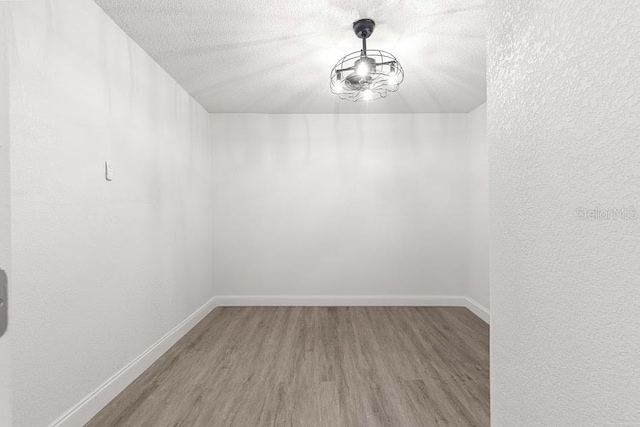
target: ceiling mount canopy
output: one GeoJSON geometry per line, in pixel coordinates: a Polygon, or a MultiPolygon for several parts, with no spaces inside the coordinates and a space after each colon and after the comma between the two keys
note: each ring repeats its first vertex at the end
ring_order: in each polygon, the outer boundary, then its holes
{"type": "Polygon", "coordinates": [[[356,36],[362,40],[362,50],[351,53],[340,59],[331,71],[330,82],[331,91],[342,99],[354,101],[368,101],[386,97],[388,93],[397,91],[404,78],[404,71],[397,59],[390,53],[381,50],[367,49],[367,40],[373,33],[376,23],[370,19],[361,19],[353,23],[353,29],[356,36]]]}

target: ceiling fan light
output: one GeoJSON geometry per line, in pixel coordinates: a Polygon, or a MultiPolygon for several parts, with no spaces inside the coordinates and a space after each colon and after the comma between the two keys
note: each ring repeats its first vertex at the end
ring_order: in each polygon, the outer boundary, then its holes
{"type": "Polygon", "coordinates": [[[354,101],[368,101],[386,97],[387,93],[397,91],[404,78],[404,72],[397,59],[391,53],[375,49],[367,49],[366,40],[372,33],[376,23],[369,19],[361,19],[353,24],[354,32],[362,41],[362,49],[345,56],[335,65],[331,73],[331,91],[342,99],[354,101]]]}
{"type": "Polygon", "coordinates": [[[364,77],[368,75],[370,71],[369,67],[366,61],[360,61],[356,67],[356,74],[360,76],[360,77],[364,77]]]}

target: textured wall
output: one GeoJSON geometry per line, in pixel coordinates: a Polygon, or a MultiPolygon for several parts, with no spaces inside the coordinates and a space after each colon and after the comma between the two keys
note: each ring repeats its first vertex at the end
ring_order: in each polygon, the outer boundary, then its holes
{"type": "Polygon", "coordinates": [[[488,171],[486,103],[467,114],[467,135],[469,148],[467,162],[469,166],[468,173],[469,178],[468,199],[469,205],[467,209],[469,213],[468,238],[467,242],[468,264],[466,268],[467,276],[467,286],[466,295],[488,310],[490,309],[489,251],[488,171]]]}
{"type": "Polygon", "coordinates": [[[15,427],[46,426],[132,360],[212,297],[210,150],[208,114],[113,23],[95,3],[89,0],[54,0],[48,1],[10,2],[11,123],[12,258],[13,292],[12,296],[15,427]],[[104,176],[104,160],[112,161],[116,178],[108,183],[104,176]]]}
{"type": "Polygon", "coordinates": [[[384,295],[392,294],[464,295],[467,277],[469,228],[471,224],[469,206],[471,148],[467,139],[465,114],[451,115],[216,115],[212,116],[214,150],[214,274],[217,292],[221,295],[384,295]]]}
{"type": "Polygon", "coordinates": [[[516,1],[489,1],[488,70],[488,123],[490,144],[492,325],[491,357],[493,426],[607,426],[640,425],[640,219],[640,139],[640,9],[635,1],[586,2],[582,1],[516,1]],[[619,217],[596,219],[596,209],[605,210],[619,208],[619,217]],[[591,214],[580,214],[579,209],[590,209],[591,214]]]}

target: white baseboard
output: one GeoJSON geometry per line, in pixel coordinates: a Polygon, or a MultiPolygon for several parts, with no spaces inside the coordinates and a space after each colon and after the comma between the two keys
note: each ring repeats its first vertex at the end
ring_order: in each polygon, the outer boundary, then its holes
{"type": "Polygon", "coordinates": [[[488,324],[490,324],[490,313],[488,309],[473,299],[466,296],[466,302],[465,307],[467,308],[477,316],[481,319],[488,324]]]}
{"type": "Polygon", "coordinates": [[[51,424],[51,427],[75,427],[82,426],[86,423],[130,384],[201,320],[215,308],[215,298],[212,298],[146,350],[72,408],[51,424]]]}
{"type": "Polygon", "coordinates": [[[490,315],[488,310],[472,298],[459,296],[425,295],[395,295],[361,296],[317,295],[306,296],[300,295],[259,295],[255,296],[229,295],[227,296],[214,296],[215,306],[448,306],[465,307],[484,321],[490,324],[490,315]]]}
{"type": "Polygon", "coordinates": [[[397,295],[359,296],[324,295],[266,295],[250,296],[228,295],[229,296],[214,296],[215,306],[466,306],[466,298],[461,296],[397,295]]]}

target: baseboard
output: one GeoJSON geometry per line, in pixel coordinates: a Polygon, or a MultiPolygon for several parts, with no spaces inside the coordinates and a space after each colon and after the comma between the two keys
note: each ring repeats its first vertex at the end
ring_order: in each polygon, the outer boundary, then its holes
{"type": "Polygon", "coordinates": [[[250,296],[238,295],[214,296],[214,306],[450,306],[465,307],[488,324],[490,323],[490,315],[488,310],[472,298],[460,296],[426,295],[394,295],[360,296],[320,295],[254,295],[250,296]]]}
{"type": "Polygon", "coordinates": [[[361,296],[321,295],[263,295],[251,296],[229,295],[227,296],[214,296],[215,306],[466,306],[466,298],[461,296],[421,295],[395,295],[361,296]]]}
{"type": "Polygon", "coordinates": [[[84,425],[123,390],[156,361],[163,354],[216,307],[214,298],[212,298],[146,350],[72,408],[51,424],[51,427],[75,427],[84,425]]]}
{"type": "Polygon", "coordinates": [[[466,296],[466,302],[465,306],[477,316],[490,325],[490,313],[488,309],[473,299],[466,296]]]}

